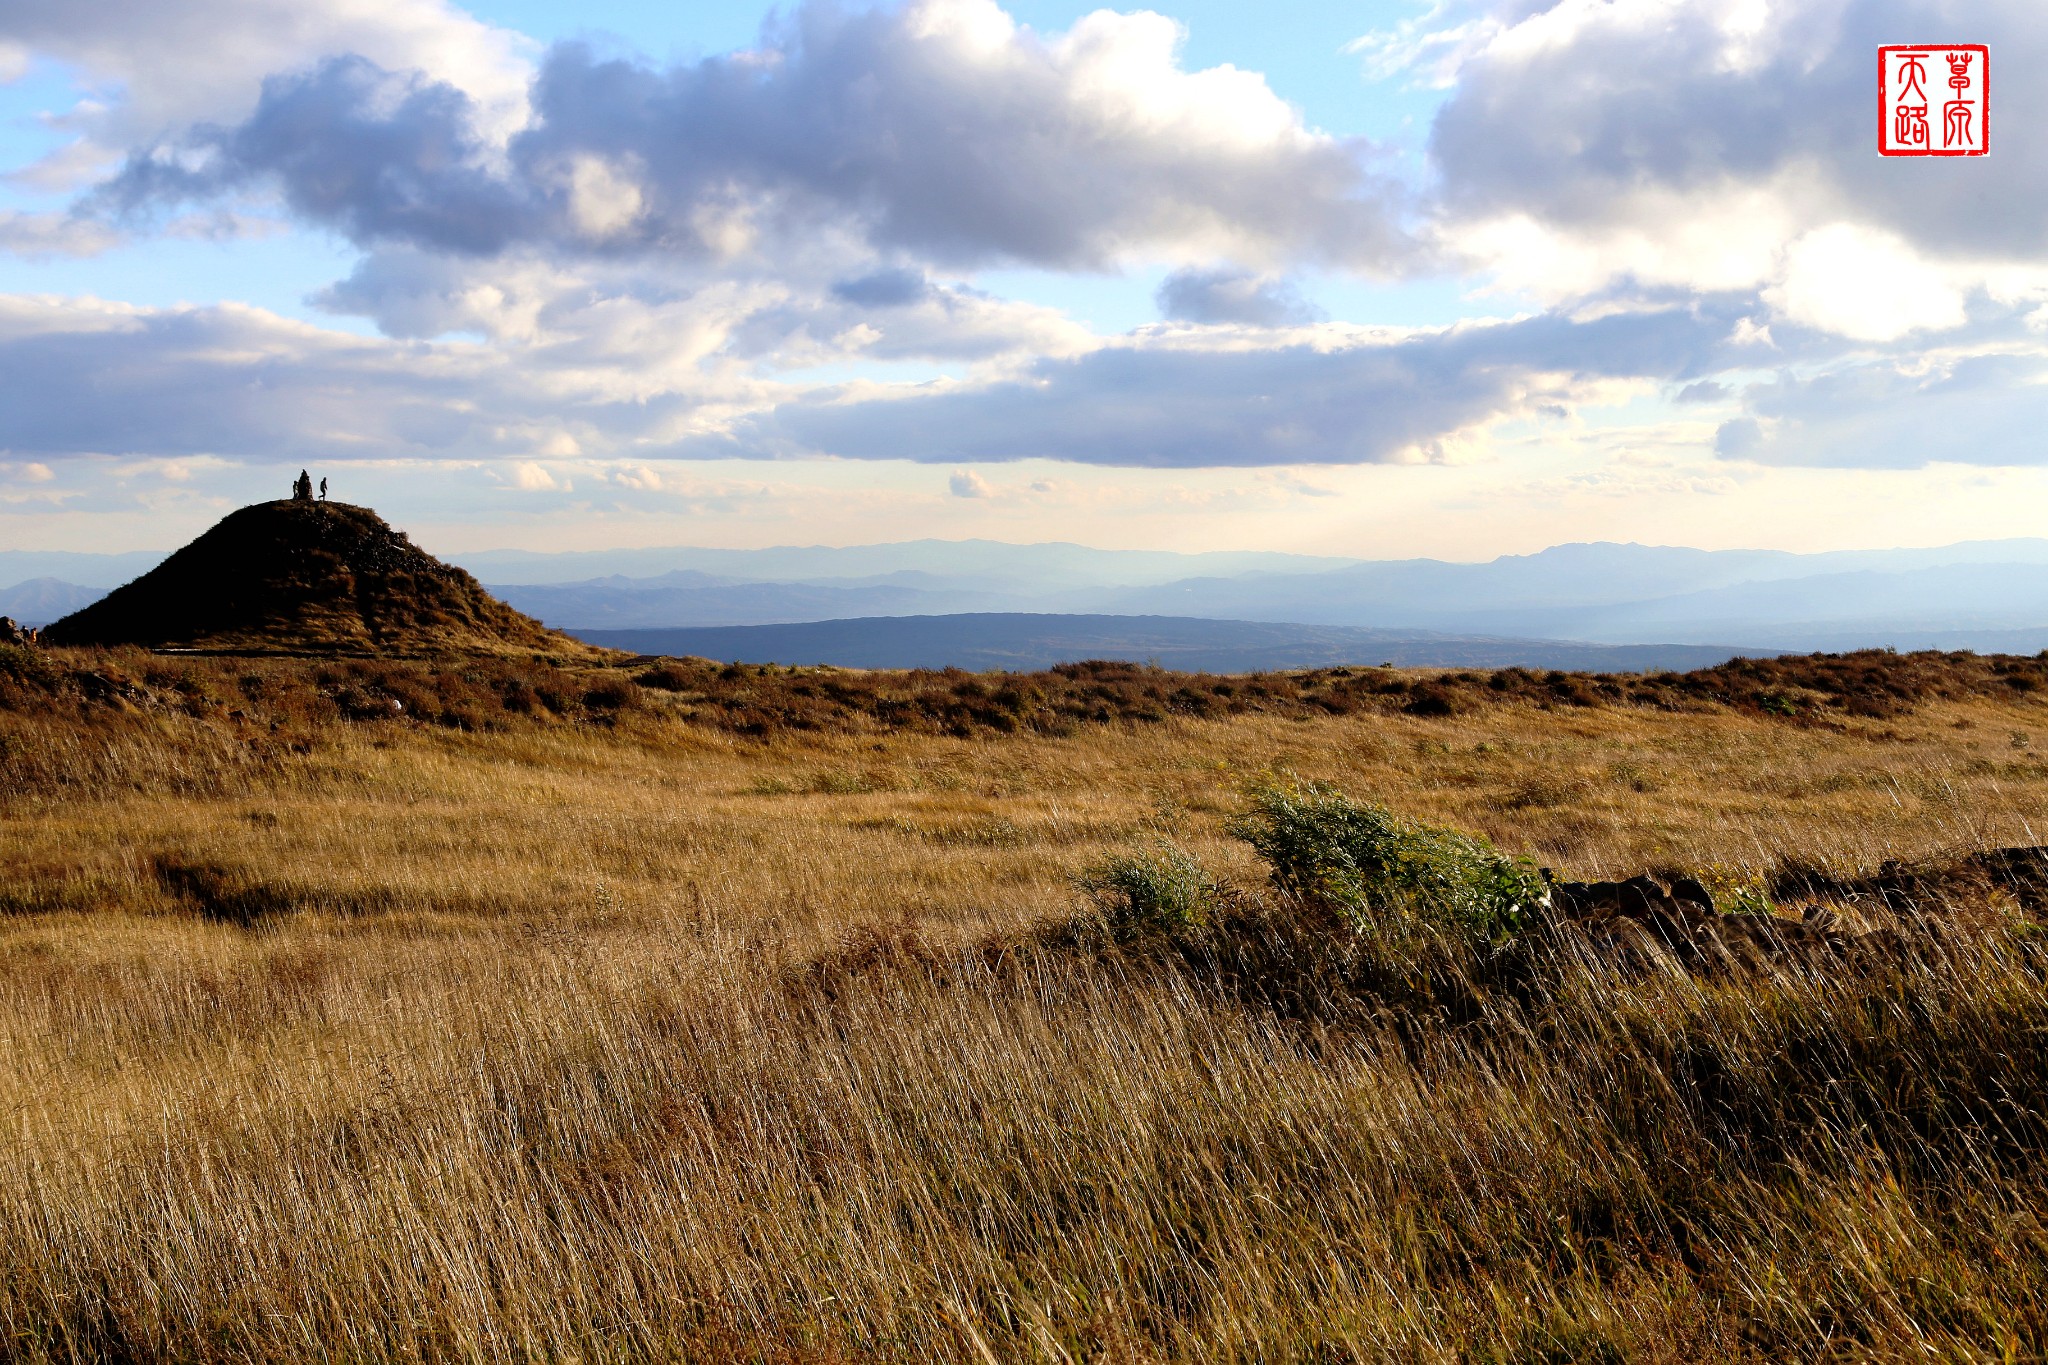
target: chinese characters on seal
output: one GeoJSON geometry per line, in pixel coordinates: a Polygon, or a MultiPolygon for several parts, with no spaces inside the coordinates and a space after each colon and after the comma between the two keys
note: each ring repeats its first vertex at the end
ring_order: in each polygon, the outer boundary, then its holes
{"type": "Polygon", "coordinates": [[[1980,44],[1883,46],[1879,50],[1879,151],[1884,156],[1976,156],[1988,153],[1989,117],[1988,48],[1980,44]]]}

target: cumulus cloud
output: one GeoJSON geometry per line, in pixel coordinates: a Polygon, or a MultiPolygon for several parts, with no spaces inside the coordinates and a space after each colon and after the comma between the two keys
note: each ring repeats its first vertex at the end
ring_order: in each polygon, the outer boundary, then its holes
{"type": "Polygon", "coordinates": [[[1328,262],[1388,269],[1412,255],[1392,183],[1370,173],[1366,147],[1315,132],[1255,74],[1228,67],[1189,72],[1179,64],[1180,29],[1162,15],[1096,12],[1049,39],[1017,25],[991,0],[912,0],[899,8],[852,11],[820,2],[801,6],[762,49],[662,70],[565,45],[549,54],[532,88],[532,116],[498,155],[481,131],[477,97],[433,73],[392,67],[359,53],[334,57],[308,72],[271,76],[253,114],[234,126],[201,126],[132,159],[102,199],[126,210],[276,186],[300,215],[357,240],[488,255],[519,241],[579,252],[637,252],[717,262],[764,258],[832,237],[960,268],[1011,262],[1071,269],[1107,269],[1133,259],[1328,262]]]}
{"type": "MultiPolygon", "coordinates": [[[[500,357],[478,346],[426,347],[332,333],[247,307],[153,309],[0,296],[0,445],[18,458],[102,454],[178,457],[196,455],[295,461],[324,456],[437,458],[533,454],[558,434],[617,421],[602,395],[571,403],[500,357]]],[[[658,420],[661,408],[632,403],[625,408],[635,428],[658,420]]]]}
{"type": "MultiPolygon", "coordinates": [[[[1940,0],[1790,0],[1738,5],[1721,0],[1560,0],[1542,5],[1513,0],[1476,17],[1469,6],[1438,15],[1439,53],[1452,53],[1455,87],[1435,119],[1429,150],[1442,184],[1437,220],[1445,239],[1510,286],[1554,299],[1597,290],[1619,280],[1706,290],[1763,289],[1784,317],[1858,340],[1960,325],[1966,296],[2015,269],[2048,272],[2048,143],[2020,132],[2048,121],[2048,86],[2022,77],[1997,82],[1998,120],[1990,158],[1905,160],[1878,157],[1871,94],[1875,49],[1906,34],[1948,34],[1989,45],[2001,70],[2024,74],[2048,60],[2048,33],[2035,0],[1988,0],[1961,10],[1940,0]]],[[[1410,49],[1425,51],[1427,35],[1409,34],[1410,49]]]]}
{"type": "Polygon", "coordinates": [[[81,257],[97,255],[119,244],[121,236],[105,224],[75,215],[10,211],[0,211],[0,250],[30,257],[60,256],[81,257]]]}
{"type": "Polygon", "coordinates": [[[31,52],[67,64],[100,87],[119,90],[119,99],[93,99],[68,112],[59,123],[81,140],[59,156],[76,172],[180,125],[245,118],[266,78],[331,57],[352,54],[394,69],[429,70],[474,101],[479,136],[500,139],[525,120],[525,96],[531,68],[525,39],[477,20],[447,0],[209,0],[68,0],[55,4],[17,0],[0,4],[0,77],[9,69],[9,53],[23,69],[31,52]]]}
{"type": "Polygon", "coordinates": [[[476,128],[474,100],[455,86],[417,74],[394,75],[359,55],[328,59],[312,74],[267,79],[255,115],[232,129],[204,127],[179,146],[159,148],[131,159],[123,173],[90,200],[132,212],[151,203],[204,200],[223,193],[274,182],[300,217],[339,229],[360,242],[413,241],[444,250],[490,255],[528,231],[542,208],[491,170],[476,128]]]}
{"type": "Polygon", "coordinates": [[[768,370],[868,361],[986,362],[1012,356],[1070,354],[1097,344],[1086,329],[1047,307],[1003,300],[965,286],[928,280],[919,272],[882,272],[835,283],[767,272],[684,272],[645,268],[637,261],[559,261],[526,249],[488,260],[388,247],[366,255],[350,276],[314,296],[322,309],[372,318],[387,335],[426,339],[462,332],[532,349],[528,362],[544,369],[610,370],[616,392],[657,393],[711,364],[746,365],[768,370]]]}
{"type": "Polygon", "coordinates": [[[1913,252],[1898,237],[1840,223],[1801,236],[1786,249],[1781,280],[1762,295],[1787,320],[1857,340],[1887,342],[1917,331],[1954,329],[1966,321],[1965,292],[1945,269],[1913,252]]]}
{"type": "Polygon", "coordinates": [[[1298,293],[1289,281],[1232,267],[1177,270],[1163,282],[1156,297],[1161,310],[1169,318],[1203,324],[1239,324],[1258,327],[1278,327],[1304,325],[1321,320],[1323,314],[1298,293]]]}
{"type": "MultiPolygon", "coordinates": [[[[87,255],[145,229],[242,231],[241,208],[342,233],[362,255],[315,305],[376,322],[384,339],[343,335],[238,307],[159,309],[0,298],[0,449],[24,460],[92,453],[294,461],[340,456],[495,463],[502,493],[540,500],[638,488],[669,457],[910,459],[949,468],[956,497],[993,491],[972,465],[1040,457],[1101,466],[1255,466],[1303,496],[1319,490],[1279,471],[1315,465],[1452,459],[1504,420],[1556,418],[1623,389],[1713,407],[1688,422],[1697,458],[1784,464],[2034,463],[2042,416],[2041,331],[2048,331],[2048,145],[2020,131],[2048,121],[2048,85],[2002,79],[1994,156],[1974,162],[1885,162],[1872,148],[1871,48],[1902,33],[1951,32],[1959,17],[1939,0],[1440,0],[1427,17],[1357,49],[1383,75],[1405,67],[1449,92],[1430,139],[1432,199],[1421,205],[1377,171],[1372,147],[1315,131],[1255,73],[1182,64],[1179,28],[1161,15],[1095,12],[1057,35],[1021,27],[990,0],[912,0],[863,8],[810,0],[771,24],[758,49],[665,68],[568,44],[539,57],[441,0],[0,3],[0,52],[56,55],[121,93],[65,117],[82,141],[37,173],[63,180],[120,145],[127,159],[73,214],[0,214],[0,250],[87,255]],[[1289,282],[1293,270],[1422,271],[1454,258],[1552,308],[1514,321],[1384,333],[1326,322],[1289,282]],[[996,298],[973,285],[982,268],[1114,271],[1140,262],[1171,266],[1156,301],[1173,326],[1105,340],[1053,309],[996,298]],[[924,365],[926,383],[884,383],[879,365],[924,365]],[[609,459],[624,473],[566,477],[609,459]]],[[[2035,0],[1984,0],[1963,17],[2006,72],[2048,59],[2035,0]]]]}
{"type": "Polygon", "coordinates": [[[718,363],[657,364],[624,340],[614,360],[582,340],[506,349],[472,341],[411,342],[334,333],[245,307],[149,309],[43,299],[0,298],[0,447],[25,460],[90,453],[301,461],[311,458],[555,460],[829,456],[967,464],[1044,457],[1106,466],[1278,466],[1440,458],[1461,432],[1507,417],[1563,410],[1608,381],[1677,381],[1724,363],[1732,319],[1689,308],[1575,321],[1555,315],[1386,336],[1330,327],[1276,348],[1190,331],[1029,362],[1016,377],[887,386],[869,381],[822,390],[734,376],[718,363]]]}
{"type": "Polygon", "coordinates": [[[1992,466],[2048,465],[2048,355],[2009,352],[1857,363],[1809,377],[1788,375],[1747,387],[1741,396],[1746,414],[1721,426],[1715,448],[1723,457],[1766,464],[1866,468],[1915,468],[1944,463],[1992,466]]]}
{"type": "Polygon", "coordinates": [[[1442,458],[1451,439],[1469,429],[1508,417],[1561,409],[1600,382],[1638,378],[1676,379],[1720,362],[1731,321],[1688,309],[1612,315],[1582,323],[1551,315],[1503,324],[1469,325],[1384,339],[1344,338],[1275,347],[1152,345],[1111,345],[1071,359],[1038,361],[1016,381],[798,399],[738,421],[724,434],[683,441],[676,453],[695,456],[758,454],[992,462],[1045,458],[1097,465],[1175,467],[1349,464],[1442,458]]]}

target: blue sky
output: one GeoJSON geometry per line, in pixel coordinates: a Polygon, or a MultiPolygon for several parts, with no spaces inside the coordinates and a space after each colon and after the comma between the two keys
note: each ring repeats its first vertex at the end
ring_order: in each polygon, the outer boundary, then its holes
{"type": "Polygon", "coordinates": [[[1210,0],[1113,11],[1053,0],[847,0],[787,5],[418,0],[75,0],[62,7],[0,3],[0,544],[26,548],[163,548],[241,503],[278,494],[303,464],[445,548],[868,542],[928,536],[1480,558],[1586,538],[1811,550],[2035,534],[2048,489],[2048,162],[2037,70],[2048,40],[2033,0],[1405,0],[1256,7],[1210,0]],[[1991,45],[1999,140],[1987,158],[1943,163],[1878,159],[1866,85],[1874,46],[1931,33],[1991,45]]]}

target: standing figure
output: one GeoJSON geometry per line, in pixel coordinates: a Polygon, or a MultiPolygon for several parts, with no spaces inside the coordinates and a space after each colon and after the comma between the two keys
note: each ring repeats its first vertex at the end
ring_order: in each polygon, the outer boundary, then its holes
{"type": "Polygon", "coordinates": [[[303,468],[293,486],[293,500],[298,501],[310,501],[313,497],[313,486],[309,475],[303,468]]]}
{"type": "Polygon", "coordinates": [[[328,481],[326,477],[322,477],[319,486],[319,498],[323,501],[327,500],[328,496],[328,481]]]}

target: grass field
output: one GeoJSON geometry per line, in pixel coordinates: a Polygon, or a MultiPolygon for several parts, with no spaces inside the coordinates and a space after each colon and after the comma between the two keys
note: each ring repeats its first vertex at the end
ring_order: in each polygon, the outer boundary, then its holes
{"type": "Polygon", "coordinates": [[[660,668],[476,673],[55,652],[0,663],[0,1357],[21,1360],[2039,1360],[2048,1337],[2048,956],[2035,912],[2002,899],[1945,910],[1885,960],[1702,973],[1522,942],[1425,948],[1280,895],[1231,821],[1273,782],[1320,782],[1578,877],[1691,871],[1729,904],[1793,865],[1846,871],[2048,839],[2048,704],[2035,661],[1886,661],[1726,685],[1397,675],[1218,683],[1134,672],[965,683],[660,668]],[[1201,925],[1115,942],[1076,879],[1114,858],[1168,847],[1193,857],[1229,909],[1201,925]]]}

